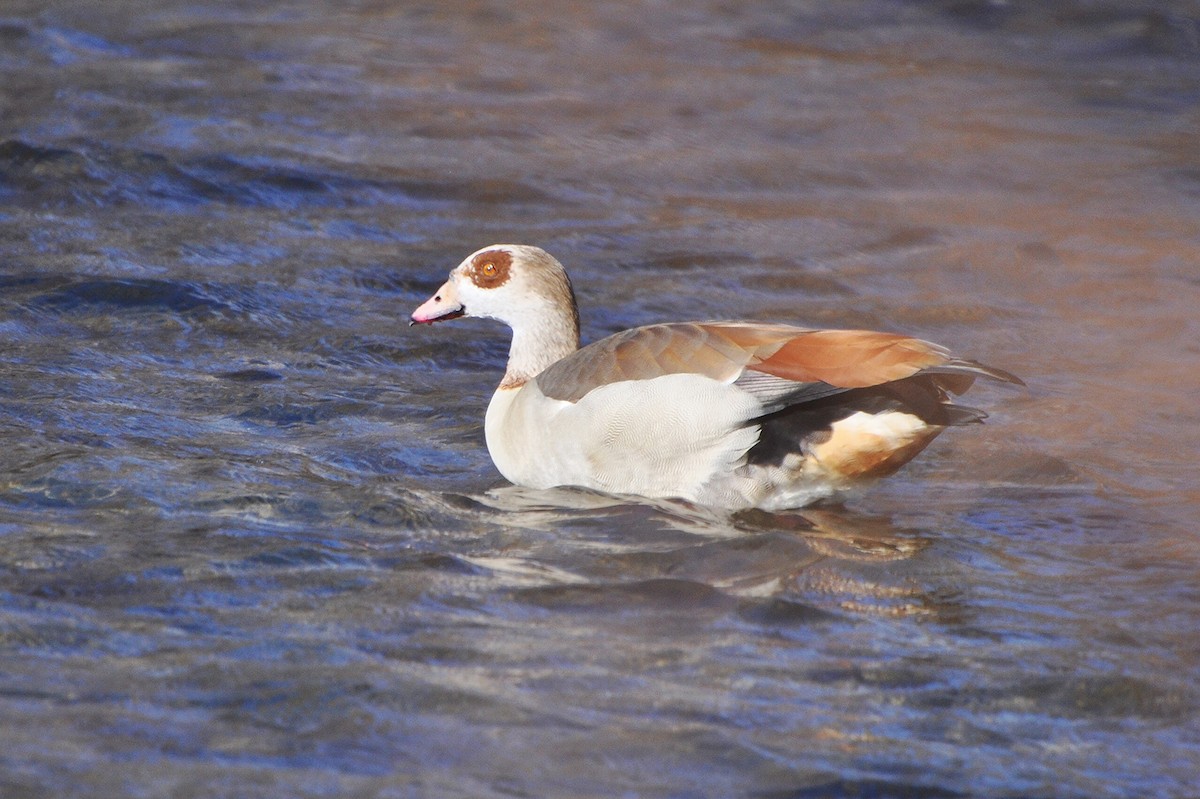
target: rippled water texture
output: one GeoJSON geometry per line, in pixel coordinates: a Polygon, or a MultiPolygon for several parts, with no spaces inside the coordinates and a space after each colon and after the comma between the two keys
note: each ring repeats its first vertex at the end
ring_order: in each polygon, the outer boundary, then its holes
{"type": "Polygon", "coordinates": [[[14,1],[0,7],[0,789],[2,797],[1194,797],[1200,768],[1200,486],[1194,466],[1200,439],[1200,17],[1193,2],[703,2],[687,3],[14,1]],[[734,317],[908,331],[1022,375],[1028,392],[980,386],[971,401],[992,412],[987,425],[950,432],[901,474],[845,507],[729,518],[697,508],[506,487],[487,459],[480,422],[508,348],[504,330],[480,320],[410,330],[406,316],[470,250],[495,241],[540,243],[569,265],[581,300],[585,339],[649,321],[734,317]]]}

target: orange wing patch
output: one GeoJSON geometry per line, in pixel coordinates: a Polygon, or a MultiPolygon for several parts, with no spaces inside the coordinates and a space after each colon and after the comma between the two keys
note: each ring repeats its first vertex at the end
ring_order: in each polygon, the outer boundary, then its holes
{"type": "Polygon", "coordinates": [[[873,386],[909,377],[925,369],[944,364],[950,359],[947,351],[934,344],[902,335],[856,330],[805,331],[790,339],[771,355],[750,366],[756,370],[798,382],[822,382],[842,388],[857,388],[873,386]]]}

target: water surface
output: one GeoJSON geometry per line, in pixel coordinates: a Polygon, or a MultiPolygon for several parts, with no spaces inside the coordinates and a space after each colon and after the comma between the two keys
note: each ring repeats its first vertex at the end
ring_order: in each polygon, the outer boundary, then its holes
{"type": "Polygon", "coordinates": [[[0,14],[0,796],[176,797],[865,796],[1152,797],[1193,795],[1200,766],[1200,541],[1197,537],[1200,368],[1200,17],[1188,2],[546,3],[17,3],[0,14]],[[541,244],[568,264],[581,300],[585,339],[655,320],[742,318],[907,331],[1022,375],[1028,393],[979,386],[971,402],[992,412],[987,426],[949,432],[904,472],[845,507],[729,517],[697,507],[508,487],[489,464],[480,424],[508,348],[505,332],[483,320],[410,330],[404,320],[465,254],[496,240],[541,244]]]}

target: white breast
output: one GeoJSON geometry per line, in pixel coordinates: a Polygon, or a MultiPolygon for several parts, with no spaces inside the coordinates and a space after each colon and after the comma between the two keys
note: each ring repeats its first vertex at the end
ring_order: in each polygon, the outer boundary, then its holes
{"type": "Polygon", "coordinates": [[[695,374],[672,374],[650,380],[624,381],[598,387],[575,403],[547,398],[533,380],[516,389],[499,389],[491,400],[485,422],[485,433],[490,454],[501,473],[512,482],[538,488],[572,484],[608,492],[698,500],[705,485],[716,475],[728,473],[757,440],[758,426],[748,422],[762,412],[762,405],[739,388],[695,374]]]}

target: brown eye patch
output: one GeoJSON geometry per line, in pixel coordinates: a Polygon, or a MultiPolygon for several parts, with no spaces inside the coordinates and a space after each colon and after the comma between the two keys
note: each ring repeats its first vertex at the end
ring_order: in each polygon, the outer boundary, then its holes
{"type": "Polygon", "coordinates": [[[504,250],[489,250],[478,254],[472,259],[468,275],[478,287],[490,289],[499,287],[509,280],[512,261],[512,256],[504,250]]]}

